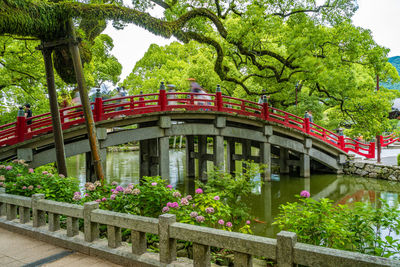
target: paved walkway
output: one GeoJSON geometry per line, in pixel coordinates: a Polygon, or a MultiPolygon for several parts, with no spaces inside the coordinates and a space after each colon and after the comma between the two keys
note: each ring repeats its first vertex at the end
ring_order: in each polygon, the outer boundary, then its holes
{"type": "MultiPolygon", "coordinates": [[[[382,165],[393,166],[397,166],[397,155],[400,154],[400,149],[394,149],[382,148],[381,153],[381,163],[382,165]]],[[[354,155],[356,156],[355,160],[358,161],[369,163],[375,163],[376,165],[376,158],[374,159],[365,159],[365,158],[358,155],[354,155]]],[[[351,154],[355,154],[353,153],[348,153],[351,154]]],[[[377,156],[377,151],[376,154],[377,156]]]]}
{"type": "Polygon", "coordinates": [[[83,266],[98,267],[116,267],[121,266],[104,260],[62,248],[15,233],[0,228],[0,266],[5,267],[16,267],[20,266],[29,267],[37,266],[56,267],[64,267],[62,266],[71,267],[83,266]]]}

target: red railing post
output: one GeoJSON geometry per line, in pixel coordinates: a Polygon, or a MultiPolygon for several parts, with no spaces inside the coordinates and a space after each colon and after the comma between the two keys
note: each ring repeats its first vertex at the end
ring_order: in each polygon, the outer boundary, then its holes
{"type": "Polygon", "coordinates": [[[216,96],[216,101],[217,111],[222,111],[223,109],[223,102],[221,89],[219,84],[217,85],[216,96]]]}
{"type": "Polygon", "coordinates": [[[375,158],[375,142],[370,142],[369,151],[369,158],[375,158]]]}
{"type": "Polygon", "coordinates": [[[21,106],[18,111],[17,116],[16,131],[17,141],[20,142],[24,141],[26,132],[27,132],[26,121],[24,110],[21,106]]]}
{"type": "Polygon", "coordinates": [[[101,121],[103,116],[103,101],[101,96],[100,89],[97,89],[95,99],[95,121],[101,121]]]}
{"type": "MultiPolygon", "coordinates": [[[[141,96],[139,98],[139,107],[145,107],[145,103],[143,103],[144,99],[144,98],[145,97],[141,96]]],[[[140,95],[144,95],[143,94],[143,91],[140,91],[140,95]]]]}
{"type": "Polygon", "coordinates": [[[308,117],[307,117],[305,118],[304,119],[304,128],[306,133],[310,133],[310,121],[308,117]]]}
{"type": "Polygon", "coordinates": [[[134,110],[134,99],[132,96],[130,99],[130,110],[134,110]]]}
{"type": "Polygon", "coordinates": [[[345,150],[345,142],[344,137],[345,136],[342,135],[338,136],[339,146],[341,150],[345,150]]]}
{"type": "Polygon", "coordinates": [[[161,111],[165,111],[166,110],[167,100],[165,87],[164,82],[161,82],[159,92],[159,106],[160,104],[161,111]]]}
{"type": "Polygon", "coordinates": [[[262,111],[264,120],[268,120],[269,118],[269,108],[268,104],[267,97],[266,95],[263,95],[263,107],[262,111]]]}

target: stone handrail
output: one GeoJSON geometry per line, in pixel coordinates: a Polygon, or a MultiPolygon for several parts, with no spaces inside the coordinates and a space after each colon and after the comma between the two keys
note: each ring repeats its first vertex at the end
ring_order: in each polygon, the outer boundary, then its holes
{"type": "Polygon", "coordinates": [[[6,194],[4,189],[0,189],[0,227],[36,238],[63,247],[91,255],[97,256],[119,264],[127,265],[154,266],[165,266],[169,264],[176,266],[211,266],[210,246],[216,247],[234,251],[234,266],[252,266],[252,256],[258,256],[277,261],[278,266],[292,266],[296,264],[311,266],[400,266],[400,261],[357,253],[304,244],[296,242],[297,237],[295,233],[283,231],[277,234],[277,239],[268,238],[226,231],[193,225],[177,223],[175,215],[169,214],[162,214],[158,219],[107,211],[99,209],[99,203],[93,202],[86,203],[82,206],[45,200],[43,194],[36,194],[31,198],[6,194]],[[176,246],[177,240],[193,242],[193,260],[176,258],[176,246]],[[147,252],[146,233],[151,233],[159,236],[159,244],[160,254],[156,254],[147,252]],[[122,228],[131,230],[131,248],[127,251],[127,245],[121,241],[121,232],[122,228]],[[99,239],[99,225],[107,225],[107,240],[99,239]],[[67,216],[66,231],[60,228],[60,216],[67,216]],[[79,229],[79,220],[83,220],[83,234],[79,229]]]}

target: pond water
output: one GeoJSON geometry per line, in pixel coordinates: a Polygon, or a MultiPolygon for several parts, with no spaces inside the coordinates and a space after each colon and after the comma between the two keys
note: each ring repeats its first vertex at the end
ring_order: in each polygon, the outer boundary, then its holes
{"type": "MultiPolygon", "coordinates": [[[[327,174],[315,174],[308,178],[304,178],[286,175],[274,175],[272,182],[266,183],[262,186],[255,188],[252,194],[248,199],[244,200],[251,209],[252,213],[255,217],[257,222],[252,223],[252,228],[255,234],[270,237],[274,237],[279,230],[277,227],[272,227],[271,223],[278,213],[280,204],[296,201],[295,195],[300,193],[303,189],[310,192],[312,198],[317,199],[327,197],[340,204],[351,203],[356,201],[373,202],[380,198],[387,200],[389,204],[398,203],[400,192],[400,183],[388,181],[341,175],[327,174]]],[[[122,185],[139,182],[139,151],[132,151],[130,152],[108,152],[107,157],[107,161],[106,178],[108,182],[116,181],[122,185]]],[[[185,177],[185,150],[170,149],[170,183],[182,192],[188,192],[191,185],[185,177]]],[[[70,176],[79,178],[83,187],[85,179],[85,154],[67,158],[68,172],[70,176]]]]}

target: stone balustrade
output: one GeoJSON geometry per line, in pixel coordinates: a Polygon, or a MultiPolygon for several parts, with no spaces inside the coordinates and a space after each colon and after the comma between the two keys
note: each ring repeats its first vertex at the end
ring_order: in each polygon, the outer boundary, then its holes
{"type": "Polygon", "coordinates": [[[126,266],[211,266],[211,260],[210,247],[224,248],[234,253],[234,266],[252,266],[252,260],[253,256],[264,257],[276,261],[279,266],[292,266],[298,264],[309,266],[400,266],[400,261],[345,251],[298,243],[296,233],[281,231],[275,239],[232,232],[176,222],[175,215],[167,214],[161,215],[158,219],[114,212],[99,209],[99,204],[95,202],[87,202],[84,206],[45,200],[42,194],[35,195],[31,198],[6,194],[4,189],[0,189],[0,227],[51,243],[55,245],[99,257],[126,266]],[[176,248],[177,240],[193,242],[193,260],[176,257],[176,248]],[[159,254],[147,252],[146,234],[154,234],[159,236],[159,254]],[[130,245],[122,241],[121,229],[128,229],[131,233],[130,245]],[[107,227],[106,238],[99,239],[99,228],[101,224],[107,227]],[[66,218],[66,230],[60,227],[60,217],[66,218]],[[83,223],[83,232],[78,226],[83,223]]]}

